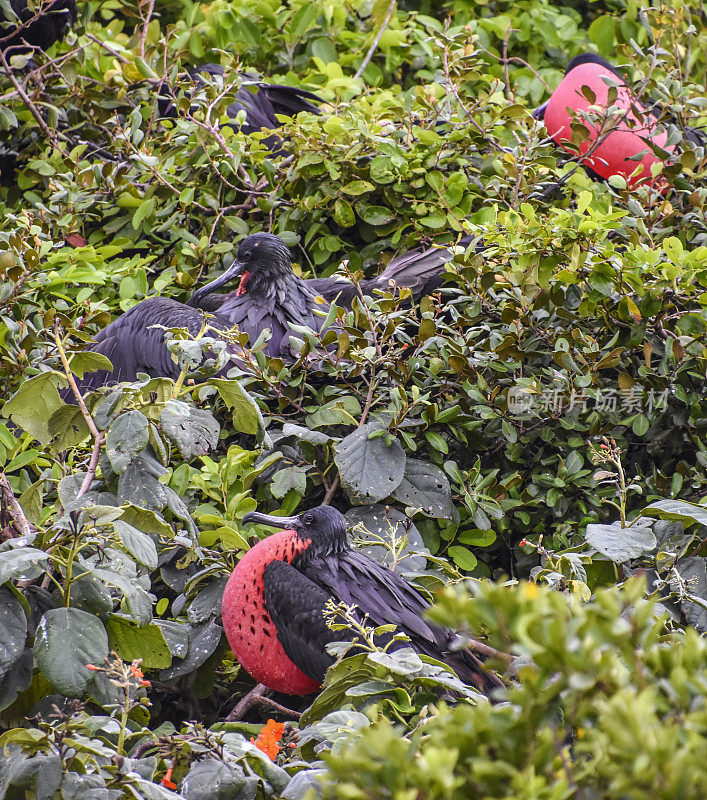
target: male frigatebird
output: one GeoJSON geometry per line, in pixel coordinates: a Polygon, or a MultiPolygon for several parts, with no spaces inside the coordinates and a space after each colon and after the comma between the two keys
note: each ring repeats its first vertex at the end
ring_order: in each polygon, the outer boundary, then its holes
{"type": "Polygon", "coordinates": [[[75,23],[77,16],[75,0],[45,0],[30,7],[27,0],[10,0],[9,4],[17,19],[10,18],[7,12],[0,8],[0,43],[0,49],[8,56],[26,52],[34,48],[46,50],[62,38],[67,28],[75,23]]]}
{"type": "MultiPolygon", "coordinates": [[[[667,144],[667,132],[659,119],[661,110],[657,105],[637,99],[618,70],[602,57],[592,54],[582,54],[572,59],[567,66],[565,76],[549,99],[532,113],[534,117],[543,120],[549,135],[560,147],[576,155],[589,154],[581,161],[589,170],[605,180],[615,175],[622,176],[630,186],[653,180],[651,165],[663,163],[665,156],[652,150],[657,148],[667,154],[675,153],[675,146],[667,144]],[[589,138],[581,138],[573,145],[573,123],[586,129],[589,138]]],[[[698,144],[706,142],[705,133],[686,127],[682,136],[698,144]]]]}
{"type": "MultiPolygon", "coordinates": [[[[406,253],[391,260],[382,273],[357,285],[333,278],[302,279],[294,274],[289,249],[279,237],[265,233],[256,233],[243,239],[233,263],[220,277],[195,292],[186,304],[167,298],[149,298],[131,308],[98,333],[88,350],[105,355],[113,364],[113,372],[103,370],[85,374],[77,383],[82,391],[91,390],[110,383],[135,380],[139,371],[154,376],[178,377],[180,370],[164,342],[164,329],[157,326],[187,328],[193,336],[201,330],[204,310],[214,315],[209,324],[219,332],[236,325],[254,343],[265,329],[272,333],[264,351],[272,356],[291,357],[290,340],[293,325],[306,326],[316,333],[321,329],[331,301],[343,307],[350,307],[354,297],[396,287],[410,289],[416,298],[439,287],[445,264],[453,258],[453,253],[445,248],[431,248],[406,253]],[[228,294],[217,294],[216,289],[236,280],[239,287],[228,294]]],[[[229,346],[230,353],[237,358],[244,355],[241,348],[229,346]]],[[[471,240],[466,236],[459,244],[465,247],[471,240]]]]}
{"type": "Polygon", "coordinates": [[[246,514],[242,520],[285,529],[262,540],[242,557],[225,587],[222,604],[224,630],[232,650],[243,667],[257,680],[270,689],[287,694],[302,695],[318,690],[333,659],[325,645],[337,641],[350,641],[355,637],[351,630],[334,631],[326,624],[324,609],[329,600],[355,605],[360,615],[368,615],[369,623],[376,626],[392,624],[409,637],[412,645],[418,652],[447,663],[464,682],[488,693],[504,685],[497,676],[484,668],[478,658],[468,649],[456,649],[455,634],[423,618],[430,604],[399,575],[348,545],[346,518],[331,506],[320,506],[292,517],[279,517],[253,512],[246,514]]]}
{"type": "MultiPolygon", "coordinates": [[[[279,117],[293,117],[302,112],[308,112],[319,116],[320,110],[316,104],[325,102],[317,95],[301,88],[278,84],[264,83],[257,78],[246,74],[242,84],[236,89],[234,101],[226,107],[226,113],[229,118],[236,119],[240,112],[244,112],[244,120],[239,129],[248,134],[262,130],[274,130],[280,128],[283,124],[279,117]]],[[[209,63],[188,69],[188,74],[197,90],[212,82],[222,87],[227,79],[226,70],[220,65],[209,63]]],[[[158,108],[162,117],[177,117],[177,91],[164,80],[158,90],[159,95],[158,108]]],[[[284,153],[280,147],[281,138],[275,135],[264,138],[263,143],[271,150],[284,153]]]]}

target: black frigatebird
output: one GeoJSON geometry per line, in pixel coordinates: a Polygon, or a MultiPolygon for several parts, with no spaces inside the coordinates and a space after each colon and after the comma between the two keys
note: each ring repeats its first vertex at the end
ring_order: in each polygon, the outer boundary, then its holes
{"type": "MultiPolygon", "coordinates": [[[[236,259],[220,277],[195,292],[186,304],[167,298],[149,298],[131,308],[98,333],[88,350],[105,355],[113,364],[113,372],[103,370],[85,374],[77,383],[81,391],[92,390],[109,383],[135,380],[139,371],[153,376],[178,377],[180,370],[164,342],[164,330],[157,326],[186,328],[194,336],[200,331],[203,323],[203,310],[213,314],[209,324],[219,332],[237,326],[253,344],[264,330],[270,329],[271,337],[265,348],[267,355],[291,357],[290,340],[293,325],[305,326],[316,332],[320,331],[332,301],[343,307],[350,307],[354,297],[397,286],[410,288],[416,298],[439,287],[445,264],[454,257],[448,248],[431,248],[407,253],[393,259],[379,276],[355,284],[333,278],[302,279],[293,273],[290,250],[279,237],[266,233],[256,233],[245,238],[239,246],[236,259]],[[236,279],[239,287],[227,295],[215,291],[236,279]]],[[[244,355],[239,347],[229,345],[230,353],[238,358],[244,355]]],[[[466,236],[459,244],[466,246],[472,240],[466,236]]]]}
{"type": "MultiPolygon", "coordinates": [[[[293,273],[290,250],[279,237],[265,232],[248,236],[240,246],[237,259],[220,277],[194,293],[189,304],[217,314],[219,318],[247,333],[253,343],[264,329],[269,328],[273,333],[265,352],[271,355],[285,355],[292,324],[305,325],[316,331],[320,330],[330,303],[334,302],[341,307],[350,308],[355,297],[365,295],[374,296],[377,290],[410,288],[414,300],[440,287],[445,264],[453,258],[453,252],[446,248],[429,248],[410,251],[392,259],[381,274],[356,284],[336,278],[301,279],[293,273]],[[241,279],[238,288],[229,294],[219,294],[215,290],[237,278],[241,279]]],[[[459,246],[467,248],[473,239],[467,235],[460,240],[459,246]]]]}
{"type": "MultiPolygon", "coordinates": [[[[316,104],[325,102],[318,95],[303,89],[286,85],[265,83],[246,74],[243,82],[237,89],[234,100],[226,109],[226,115],[235,120],[240,112],[244,112],[244,121],[239,129],[247,134],[263,130],[274,130],[280,128],[283,123],[278,117],[293,117],[302,112],[308,112],[319,116],[320,110],[316,104]]],[[[208,63],[187,70],[188,75],[194,81],[195,91],[213,81],[223,86],[226,78],[226,70],[220,65],[208,63]]],[[[164,80],[158,90],[158,107],[161,116],[169,118],[177,116],[177,91],[164,80]]],[[[269,149],[284,154],[280,147],[281,141],[280,137],[274,135],[265,138],[263,142],[269,149]]]]}
{"type": "Polygon", "coordinates": [[[411,644],[418,652],[447,663],[464,682],[488,694],[503,685],[501,679],[483,667],[479,659],[468,649],[456,649],[455,633],[426,620],[423,615],[431,604],[398,574],[348,545],[346,518],[331,506],[320,506],[292,517],[279,517],[253,512],[246,514],[242,520],[285,529],[262,540],[244,555],[234,570],[224,590],[222,609],[224,629],[231,648],[241,664],[254,678],[270,689],[287,694],[302,695],[318,689],[334,659],[326,650],[326,644],[352,639],[352,631],[333,631],[326,623],[324,610],[329,600],[353,606],[375,626],[393,624],[410,638],[411,644]]]}
{"type": "MultiPolygon", "coordinates": [[[[639,101],[635,96],[619,71],[602,57],[592,54],[581,54],[570,61],[566,69],[565,76],[548,100],[533,112],[534,118],[544,120],[548,134],[562,148],[576,155],[578,146],[580,155],[589,153],[582,162],[588,170],[601,178],[607,179],[615,175],[622,176],[630,186],[653,181],[651,165],[663,163],[664,159],[654,152],[652,146],[672,155],[676,150],[675,146],[667,143],[668,135],[660,120],[662,110],[657,105],[639,101]],[[572,139],[572,123],[583,125],[590,135],[573,146],[572,139]],[[612,106],[619,112],[607,116],[605,112],[612,106]],[[610,90],[615,91],[615,99],[610,99],[610,90]]],[[[684,128],[683,137],[697,144],[704,145],[707,141],[705,133],[693,128],[684,128]]]]}
{"type": "Polygon", "coordinates": [[[10,0],[9,4],[17,19],[9,18],[8,13],[0,8],[0,22],[5,21],[0,28],[0,49],[8,56],[26,52],[33,48],[48,49],[63,37],[68,27],[75,23],[77,16],[75,0],[45,0],[29,8],[27,0],[10,0]]]}

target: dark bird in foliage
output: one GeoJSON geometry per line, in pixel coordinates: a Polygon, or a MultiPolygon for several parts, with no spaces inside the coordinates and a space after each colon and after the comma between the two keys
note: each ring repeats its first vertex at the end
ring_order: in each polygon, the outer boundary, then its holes
{"type": "MultiPolygon", "coordinates": [[[[294,334],[293,325],[306,326],[316,333],[321,330],[331,301],[348,308],[358,294],[373,294],[375,289],[390,289],[391,285],[410,288],[416,298],[440,286],[444,264],[454,256],[445,248],[423,250],[405,254],[392,260],[382,274],[357,285],[333,278],[303,279],[294,274],[289,249],[279,237],[265,233],[256,233],[245,238],[240,245],[236,259],[220,277],[195,292],[186,304],[167,298],[148,298],[124,313],[96,335],[95,341],[88,349],[110,358],[114,371],[102,370],[85,374],[77,383],[81,391],[92,390],[107,384],[135,380],[139,372],[176,379],[180,371],[164,341],[164,329],[157,326],[186,328],[194,336],[201,330],[204,310],[214,315],[209,324],[219,332],[236,326],[247,335],[252,346],[266,328],[272,333],[264,351],[271,356],[291,357],[290,336],[294,334]],[[217,289],[238,279],[238,287],[229,294],[218,294],[217,289]]],[[[240,347],[229,345],[229,350],[236,359],[244,355],[240,347]]]]}
{"type": "MultiPolygon", "coordinates": [[[[564,78],[548,100],[533,112],[534,118],[543,120],[549,135],[559,146],[575,155],[589,154],[581,161],[589,172],[603,179],[616,175],[622,176],[630,186],[653,180],[651,165],[662,163],[675,153],[675,146],[667,143],[668,134],[661,122],[662,110],[658,105],[639,101],[632,92],[620,72],[602,57],[592,54],[582,54],[572,59],[567,66],[564,78]],[[573,130],[584,129],[573,145],[573,130]],[[606,114],[610,106],[619,109],[618,113],[606,114]]],[[[693,128],[684,128],[683,137],[699,145],[707,144],[707,134],[693,128]]]]}
{"type": "MultiPolygon", "coordinates": [[[[289,249],[279,237],[266,233],[259,233],[247,237],[240,246],[237,259],[220,277],[193,294],[189,304],[217,314],[219,318],[247,333],[252,344],[267,327],[273,334],[265,350],[270,356],[288,355],[288,341],[293,325],[305,325],[317,333],[321,328],[330,304],[334,302],[341,307],[350,308],[355,297],[365,295],[374,296],[376,290],[390,290],[395,287],[410,289],[415,300],[441,286],[444,265],[454,257],[447,248],[431,248],[409,252],[392,259],[380,275],[356,284],[335,278],[302,279],[294,274],[289,249]],[[228,294],[219,294],[215,290],[239,277],[238,289],[228,294]]],[[[459,242],[461,246],[469,246],[472,237],[466,237],[459,242]]]]}
{"type": "Polygon", "coordinates": [[[284,529],[260,542],[243,556],[230,577],[223,595],[222,613],[225,632],[232,650],[243,667],[257,680],[272,690],[295,695],[307,694],[318,689],[334,659],[326,650],[326,644],[338,641],[349,641],[354,637],[350,630],[334,631],[326,625],[324,609],[329,601],[355,606],[361,622],[366,614],[370,624],[377,626],[392,624],[408,636],[417,651],[448,664],[464,682],[488,694],[504,684],[497,676],[484,668],[478,658],[468,649],[455,649],[455,634],[424,619],[429,603],[398,574],[351,547],[348,542],[346,518],[331,506],[319,506],[294,517],[277,517],[254,512],[245,515],[243,523],[252,522],[284,529]]]}
{"type": "MultiPolygon", "coordinates": [[[[278,117],[293,117],[302,112],[320,115],[317,104],[325,102],[317,95],[304,89],[278,84],[268,84],[247,76],[237,91],[234,100],[225,110],[230,119],[236,119],[240,112],[244,112],[245,118],[239,129],[248,134],[263,130],[275,130],[281,127],[283,123],[278,117]]],[[[212,82],[223,85],[227,77],[225,69],[219,65],[209,63],[187,70],[197,90],[212,82]]],[[[159,88],[158,108],[162,117],[174,117],[178,115],[177,106],[178,91],[164,81],[159,88]]],[[[262,141],[270,150],[282,153],[280,137],[274,135],[266,138],[262,141]]]]}
{"type": "Polygon", "coordinates": [[[75,23],[77,16],[75,0],[38,0],[33,7],[28,6],[27,0],[10,0],[10,5],[17,19],[10,18],[5,10],[0,9],[0,48],[7,57],[21,53],[27,52],[33,48],[48,49],[63,37],[68,29],[75,23]]]}

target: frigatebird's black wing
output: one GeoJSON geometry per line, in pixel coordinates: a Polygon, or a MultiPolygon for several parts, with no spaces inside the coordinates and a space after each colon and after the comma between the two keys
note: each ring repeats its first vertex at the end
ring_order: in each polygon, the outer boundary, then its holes
{"type": "Polygon", "coordinates": [[[332,596],[286,562],[276,560],[267,565],[264,571],[264,596],[267,610],[277,630],[277,637],[287,655],[301,671],[316,681],[323,682],[327,668],[334,662],[334,658],[326,652],[326,645],[332,642],[350,640],[352,636],[348,631],[333,631],[326,624],[323,612],[327,602],[332,596]]]}
{"type": "Polygon", "coordinates": [[[453,668],[461,680],[489,694],[504,684],[495,674],[485,669],[479,659],[468,649],[454,650],[453,643],[457,637],[450,631],[424,619],[423,615],[429,607],[427,600],[395,572],[358,551],[349,550],[341,554],[314,559],[304,567],[305,574],[334,597],[349,604],[355,604],[362,614],[367,614],[375,625],[392,624],[408,636],[416,650],[438,660],[443,661],[453,668]]]}
{"type": "MultiPolygon", "coordinates": [[[[192,335],[197,335],[202,327],[203,315],[200,311],[168,298],[155,297],[146,299],[117,318],[97,334],[94,343],[86,349],[106,356],[114,366],[112,371],[103,370],[87,373],[77,382],[79,389],[84,392],[109,384],[135,380],[139,372],[176,379],[181,372],[165,343],[165,328],[187,328],[192,335]]],[[[228,326],[215,317],[209,321],[210,326],[224,331],[228,326]]]]}
{"type": "Polygon", "coordinates": [[[377,625],[395,624],[406,634],[414,638],[443,646],[444,637],[440,637],[441,628],[423,619],[422,615],[429,607],[429,602],[397,573],[358,551],[348,550],[340,554],[313,559],[302,568],[306,576],[336,598],[348,604],[354,604],[377,625]]]}

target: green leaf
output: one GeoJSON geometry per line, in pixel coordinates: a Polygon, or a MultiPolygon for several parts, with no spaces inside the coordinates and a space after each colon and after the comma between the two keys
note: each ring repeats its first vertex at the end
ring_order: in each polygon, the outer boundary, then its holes
{"type": "Polygon", "coordinates": [[[143,221],[154,214],[155,204],[155,198],[149,198],[144,200],[143,200],[135,211],[132,218],[132,226],[134,230],[139,230],[143,221]]]}
{"type": "Polygon", "coordinates": [[[707,507],[689,502],[677,500],[662,500],[653,503],[643,509],[642,514],[659,517],[663,519],[674,520],[679,521],[688,526],[695,523],[707,527],[707,507]]]}
{"type": "Polygon", "coordinates": [[[249,393],[236,380],[218,379],[209,379],[208,384],[215,386],[222,400],[232,412],[232,419],[235,430],[239,432],[254,435],[264,428],[262,415],[258,406],[249,393]]]}
{"type": "Polygon", "coordinates": [[[604,15],[595,19],[589,27],[589,37],[597,46],[601,54],[608,57],[614,56],[615,46],[615,33],[616,21],[614,17],[610,15],[604,15]]]}
{"type": "Polygon", "coordinates": [[[211,412],[205,409],[199,409],[194,406],[180,400],[170,399],[165,405],[160,415],[160,424],[163,432],[173,443],[178,449],[183,458],[188,461],[194,457],[204,455],[217,446],[220,430],[220,426],[211,412]]]}
{"type": "Polygon", "coordinates": [[[425,515],[436,518],[451,519],[453,515],[451,489],[448,479],[440,468],[420,460],[407,458],[404,475],[400,484],[392,494],[395,499],[413,508],[420,508],[425,515]]]}
{"type": "Polygon", "coordinates": [[[274,498],[280,499],[284,497],[288,491],[293,490],[301,496],[305,495],[307,482],[306,473],[303,469],[297,466],[291,466],[278,470],[274,475],[270,484],[270,490],[274,498]]]}
{"type": "Polygon", "coordinates": [[[242,768],[236,763],[225,763],[220,760],[206,758],[194,763],[180,785],[180,794],[187,800],[235,800],[246,783],[246,775],[242,768]]]}
{"type": "Polygon", "coordinates": [[[188,650],[186,657],[181,661],[174,661],[171,667],[165,670],[162,675],[165,680],[172,680],[187,675],[203,664],[216,649],[221,641],[222,629],[212,621],[190,628],[188,650]]]}
{"type": "Polygon", "coordinates": [[[8,670],[24,651],[27,634],[27,618],[21,603],[8,588],[2,587],[0,591],[0,681],[8,670]]]}
{"type": "Polygon", "coordinates": [[[149,669],[170,667],[172,656],[161,629],[155,624],[139,627],[121,617],[112,615],[106,625],[110,648],[116,651],[123,660],[130,661],[141,658],[143,668],[149,669]]]}
{"type": "Polygon", "coordinates": [[[87,664],[101,665],[108,653],[108,639],[103,624],[95,616],[75,608],[59,608],[46,611],[37,628],[34,650],[38,665],[51,684],[60,692],[70,697],[80,697],[84,692],[92,674],[87,668],[87,664]]]}
{"type": "Polygon", "coordinates": [[[111,425],[106,435],[106,453],[116,474],[120,474],[124,472],[140,452],[147,446],[149,438],[149,424],[147,419],[141,412],[134,410],[121,414],[111,425]]]}
{"type": "Polygon", "coordinates": [[[156,569],[158,565],[158,556],[156,546],[151,537],[121,519],[117,519],[112,523],[115,530],[120,537],[126,550],[134,557],[136,561],[146,567],[151,571],[156,569]]]}
{"type": "Polygon", "coordinates": [[[90,372],[102,370],[112,371],[113,367],[112,362],[104,355],[90,351],[85,350],[73,354],[70,363],[72,373],[80,378],[82,378],[86,372],[90,372]]]}
{"type": "Polygon", "coordinates": [[[313,26],[319,13],[319,6],[315,3],[308,3],[301,6],[294,15],[290,24],[289,29],[290,36],[295,39],[299,39],[303,34],[313,26]]]}
{"type": "Polygon", "coordinates": [[[353,502],[360,505],[379,501],[392,494],[402,481],[405,469],[405,454],[397,439],[393,437],[390,444],[385,443],[387,436],[369,437],[382,429],[377,423],[369,423],[360,427],[337,444],[335,448],[335,462],[339,470],[342,485],[353,502]]]}
{"type": "Polygon", "coordinates": [[[43,373],[33,378],[24,381],[9,401],[4,404],[2,412],[3,416],[8,417],[17,425],[29,433],[43,445],[48,445],[52,437],[48,428],[49,421],[53,413],[63,405],[56,387],[59,378],[51,373],[43,373]]]}
{"type": "Polygon", "coordinates": [[[23,547],[0,552],[0,585],[10,580],[32,580],[38,577],[44,570],[48,562],[48,556],[43,551],[29,547],[23,547]]]}
{"type": "Polygon", "coordinates": [[[460,569],[468,571],[473,570],[477,565],[478,561],[476,557],[468,548],[458,545],[453,545],[448,549],[449,554],[460,569]]]}
{"type": "Polygon", "coordinates": [[[623,528],[617,523],[612,525],[602,524],[588,524],[586,531],[586,540],[593,547],[616,563],[621,563],[640,556],[654,549],[657,545],[656,538],[649,526],[635,526],[628,528],[623,528]]]}

